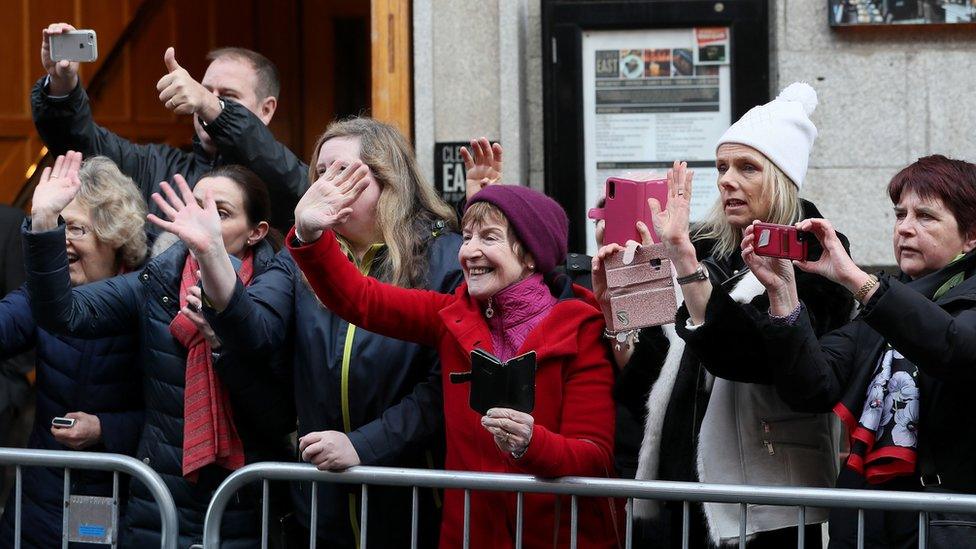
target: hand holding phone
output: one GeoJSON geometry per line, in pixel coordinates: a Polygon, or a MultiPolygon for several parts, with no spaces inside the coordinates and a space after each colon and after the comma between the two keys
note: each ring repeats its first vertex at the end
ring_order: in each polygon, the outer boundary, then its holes
{"type": "Polygon", "coordinates": [[[58,416],[53,418],[51,423],[53,427],[60,428],[70,428],[74,426],[76,419],[58,416]]]}
{"type": "Polygon", "coordinates": [[[49,49],[51,61],[55,63],[62,61],[92,62],[98,59],[97,38],[95,31],[90,29],[83,29],[64,32],[49,34],[49,49]]]}
{"type": "Polygon", "coordinates": [[[603,245],[615,243],[625,246],[628,240],[642,242],[636,226],[637,221],[642,221],[649,229],[654,242],[660,242],[658,235],[654,232],[651,212],[647,202],[647,198],[656,198],[661,205],[662,210],[666,208],[668,196],[668,184],[666,178],[646,181],[637,181],[614,177],[610,177],[605,184],[605,204],[603,208],[593,208],[587,213],[590,219],[605,221],[603,245]]]}
{"type": "Polygon", "coordinates": [[[795,226],[764,223],[753,224],[754,238],[754,250],[756,255],[802,261],[815,261],[819,259],[823,251],[822,247],[813,233],[799,230],[795,226]]]}

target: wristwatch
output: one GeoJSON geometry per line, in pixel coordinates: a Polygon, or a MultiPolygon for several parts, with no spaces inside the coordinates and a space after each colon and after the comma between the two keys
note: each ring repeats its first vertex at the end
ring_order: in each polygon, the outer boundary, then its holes
{"type": "Polygon", "coordinates": [[[707,280],[709,279],[709,271],[700,262],[696,270],[696,271],[688,275],[676,278],[679,285],[684,285],[693,282],[707,280]]]}

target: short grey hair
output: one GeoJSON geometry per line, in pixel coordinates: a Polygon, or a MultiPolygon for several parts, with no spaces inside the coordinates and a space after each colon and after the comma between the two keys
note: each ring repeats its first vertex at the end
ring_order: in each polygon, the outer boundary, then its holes
{"type": "Polygon", "coordinates": [[[145,228],[147,208],[145,202],[133,180],[121,172],[113,161],[103,156],[95,156],[85,160],[78,174],[81,184],[81,188],[76,198],[79,204],[88,210],[95,237],[116,250],[118,259],[128,272],[143,264],[147,254],[147,239],[145,228]]]}

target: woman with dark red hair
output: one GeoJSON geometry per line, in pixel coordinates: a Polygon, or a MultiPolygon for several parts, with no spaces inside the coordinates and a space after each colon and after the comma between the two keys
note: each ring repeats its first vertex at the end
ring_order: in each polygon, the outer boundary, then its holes
{"type": "MultiPolygon", "coordinates": [[[[935,155],[922,158],[897,174],[887,188],[896,213],[892,246],[901,274],[875,276],[860,269],[847,254],[829,221],[809,218],[796,224],[800,230],[813,232],[825,248],[820,260],[797,262],[756,256],[753,233],[748,230],[742,242],[743,258],[766,288],[771,304],[762,331],[769,358],[761,377],[775,384],[782,398],[797,411],[818,412],[834,410],[851,432],[851,452],[837,482],[838,487],[889,490],[924,490],[976,493],[976,424],[968,420],[976,377],[976,236],[976,164],[935,155]],[[851,323],[816,339],[804,303],[797,299],[794,266],[802,271],[819,274],[847,288],[860,305],[860,313],[851,323]]],[[[865,547],[915,547],[918,543],[918,521],[914,512],[865,511],[865,547]]],[[[929,544],[938,547],[963,547],[961,540],[974,540],[976,524],[971,517],[951,517],[953,529],[941,529],[946,523],[930,512],[929,544]]],[[[854,547],[857,539],[857,511],[837,508],[830,515],[830,547],[854,547]]]]}

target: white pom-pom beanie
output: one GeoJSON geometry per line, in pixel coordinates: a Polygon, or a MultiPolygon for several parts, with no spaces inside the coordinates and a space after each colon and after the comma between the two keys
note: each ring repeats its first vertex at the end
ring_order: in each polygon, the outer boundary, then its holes
{"type": "Polygon", "coordinates": [[[771,102],[753,108],[727,129],[716,145],[716,149],[724,143],[736,143],[752,147],[763,154],[786,174],[801,189],[807,171],[810,153],[818,132],[809,117],[814,111],[818,103],[816,91],[806,83],[796,82],[788,86],[771,102]]]}

